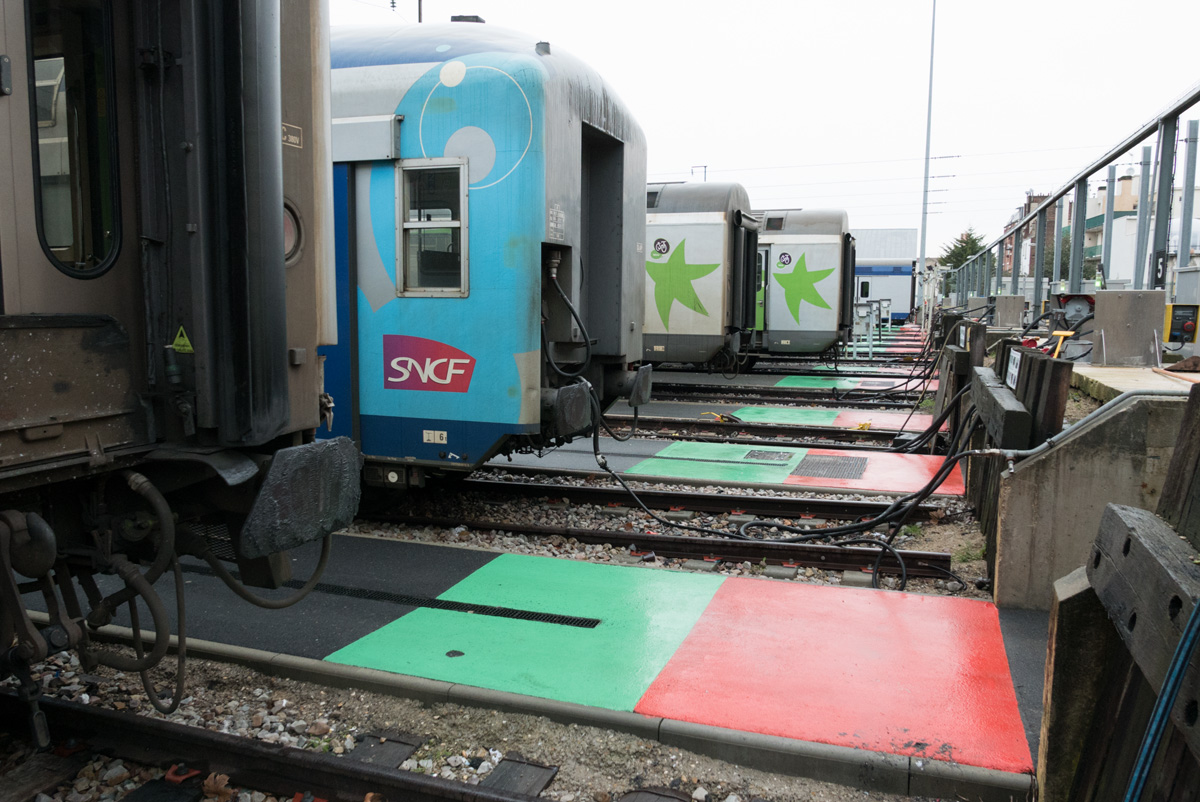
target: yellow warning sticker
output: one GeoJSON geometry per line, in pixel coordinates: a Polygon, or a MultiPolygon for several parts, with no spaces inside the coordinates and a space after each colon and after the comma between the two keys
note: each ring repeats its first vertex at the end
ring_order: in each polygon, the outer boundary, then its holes
{"type": "Polygon", "coordinates": [[[179,353],[194,354],[194,349],[182,325],[181,325],[172,345],[174,351],[179,353]]]}

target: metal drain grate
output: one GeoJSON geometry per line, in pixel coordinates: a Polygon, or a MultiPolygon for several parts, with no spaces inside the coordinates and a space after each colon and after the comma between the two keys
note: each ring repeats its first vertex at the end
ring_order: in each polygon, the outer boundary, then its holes
{"type": "Polygon", "coordinates": [[[789,475],[815,478],[838,479],[861,479],[868,463],[868,458],[860,457],[821,455],[806,455],[789,475]]]}
{"type": "Polygon", "coordinates": [[[221,560],[234,561],[236,557],[227,524],[197,523],[189,525],[193,531],[204,538],[210,551],[221,560]]]}
{"type": "MultiPolygon", "coordinates": [[[[412,595],[323,583],[318,583],[314,588],[314,592],[341,597],[387,602],[401,605],[475,614],[582,628],[594,628],[601,623],[600,619],[564,615],[511,608],[483,605],[412,595]]],[[[206,566],[184,565],[186,572],[215,576],[214,572],[206,566]]],[[[303,587],[303,582],[291,580],[283,586],[294,590],[303,587]]]]}
{"type": "Polygon", "coordinates": [[[751,450],[746,455],[744,459],[770,461],[778,461],[785,462],[793,456],[792,452],[763,450],[751,450]]]}

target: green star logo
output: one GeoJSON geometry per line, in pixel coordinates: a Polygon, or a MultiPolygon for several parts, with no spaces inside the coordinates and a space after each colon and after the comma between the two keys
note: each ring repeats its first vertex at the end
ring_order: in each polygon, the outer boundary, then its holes
{"type": "Polygon", "coordinates": [[[665,328],[669,331],[669,318],[672,304],[677,301],[683,306],[708,317],[708,313],[692,286],[692,282],[713,272],[718,268],[720,264],[686,264],[684,257],[684,246],[685,240],[681,240],[666,262],[658,263],[648,262],[646,267],[648,276],[655,282],[654,298],[656,306],[665,328]]]}
{"type": "Polygon", "coordinates": [[[799,323],[799,306],[802,301],[806,301],[815,306],[825,309],[831,309],[830,305],[825,301],[814,285],[834,272],[834,268],[809,272],[806,267],[805,255],[801,254],[791,273],[777,273],[773,275],[784,291],[786,304],[794,319],[799,323]]]}

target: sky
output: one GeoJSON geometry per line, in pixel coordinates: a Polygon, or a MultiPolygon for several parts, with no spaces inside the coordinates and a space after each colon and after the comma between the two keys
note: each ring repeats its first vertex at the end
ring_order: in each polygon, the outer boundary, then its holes
{"type": "MultiPolygon", "coordinates": [[[[732,181],[745,185],[755,209],[838,208],[848,211],[852,228],[920,228],[933,0],[690,0],[422,0],[424,22],[446,22],[453,14],[477,14],[493,25],[520,31],[568,51],[596,69],[629,107],[647,135],[649,181],[732,181]]],[[[1021,204],[1027,191],[1055,191],[1199,82],[1200,1],[1008,0],[942,0],[936,7],[927,255],[934,258],[969,226],[991,243],[1021,204]]],[[[331,0],[331,25],[417,24],[418,0],[366,0],[331,0]]],[[[1121,158],[1120,171],[1136,159],[1121,158]]]]}

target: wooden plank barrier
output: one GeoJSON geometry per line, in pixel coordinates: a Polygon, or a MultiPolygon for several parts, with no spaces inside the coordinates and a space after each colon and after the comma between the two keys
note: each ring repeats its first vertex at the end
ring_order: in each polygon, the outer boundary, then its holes
{"type": "MultiPolygon", "coordinates": [[[[1038,772],[1040,802],[1116,802],[1123,799],[1165,677],[1194,608],[1200,603],[1200,535],[1194,515],[1200,479],[1200,388],[1191,392],[1157,513],[1111,503],[1105,510],[1090,559],[1084,567],[1056,582],[1048,652],[1038,772]]],[[[1200,653],[1193,649],[1152,761],[1141,801],[1186,802],[1196,799],[1200,783],[1200,653]]]]}

